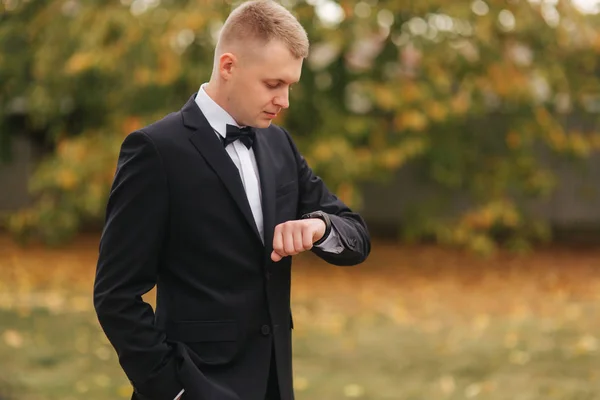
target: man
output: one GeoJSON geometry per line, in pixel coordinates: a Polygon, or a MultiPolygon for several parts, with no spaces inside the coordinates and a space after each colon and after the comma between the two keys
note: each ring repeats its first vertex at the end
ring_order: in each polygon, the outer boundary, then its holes
{"type": "Polygon", "coordinates": [[[123,143],[108,204],[106,222],[101,241],[94,291],[95,308],[102,328],[118,353],[120,364],[134,387],[133,399],[150,400],[192,399],[197,400],[293,400],[290,293],[291,256],[309,249],[332,265],[354,265],[365,261],[370,251],[370,239],[364,221],[327,190],[321,179],[314,175],[287,132],[270,122],[287,106],[290,87],[300,79],[302,63],[308,52],[308,39],[301,25],[285,8],[271,1],[243,2],[226,20],[216,47],[212,78],[178,112],[127,136],[123,143]],[[140,297],[157,284],[156,313],[140,297]]]}

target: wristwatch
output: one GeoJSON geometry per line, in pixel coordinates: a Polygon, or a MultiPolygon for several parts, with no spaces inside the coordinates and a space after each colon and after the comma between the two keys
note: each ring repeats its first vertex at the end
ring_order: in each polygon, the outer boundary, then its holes
{"type": "Polygon", "coordinates": [[[301,219],[317,218],[322,220],[325,222],[326,228],[324,233],[322,237],[317,241],[313,243],[313,246],[317,246],[323,243],[329,236],[331,232],[332,227],[331,220],[328,214],[322,211],[315,211],[302,215],[301,219]]]}

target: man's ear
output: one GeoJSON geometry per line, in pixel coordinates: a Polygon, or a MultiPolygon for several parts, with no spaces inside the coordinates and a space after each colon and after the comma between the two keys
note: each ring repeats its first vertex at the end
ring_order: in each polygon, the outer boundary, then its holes
{"type": "Polygon", "coordinates": [[[225,80],[230,80],[231,76],[236,65],[237,59],[235,55],[231,53],[225,53],[220,56],[219,61],[219,73],[221,77],[225,80]]]}

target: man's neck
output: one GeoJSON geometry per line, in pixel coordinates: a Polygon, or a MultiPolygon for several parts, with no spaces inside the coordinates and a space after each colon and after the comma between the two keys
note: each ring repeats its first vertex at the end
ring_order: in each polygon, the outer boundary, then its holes
{"type": "Polygon", "coordinates": [[[224,110],[233,117],[226,102],[219,95],[218,84],[210,80],[204,88],[207,95],[217,104],[224,110]]]}

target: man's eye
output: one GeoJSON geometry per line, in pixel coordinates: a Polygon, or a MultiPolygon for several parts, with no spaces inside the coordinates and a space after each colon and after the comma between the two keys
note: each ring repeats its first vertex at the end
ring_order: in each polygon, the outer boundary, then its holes
{"type": "Polygon", "coordinates": [[[272,85],[274,84],[271,84],[267,83],[266,86],[272,89],[278,88],[280,85],[279,83],[272,85]]]}

